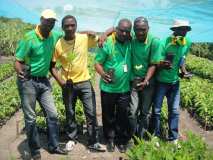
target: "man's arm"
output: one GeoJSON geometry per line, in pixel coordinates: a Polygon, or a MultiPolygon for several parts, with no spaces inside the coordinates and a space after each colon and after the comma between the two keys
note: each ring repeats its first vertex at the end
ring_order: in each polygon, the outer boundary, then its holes
{"type": "Polygon", "coordinates": [[[114,31],[115,33],[115,29],[116,28],[112,27],[108,29],[99,37],[98,44],[98,45],[101,49],[103,47],[103,43],[106,41],[107,37],[113,33],[114,31]]]}
{"type": "Polygon", "coordinates": [[[15,70],[19,78],[24,79],[23,65],[25,63],[22,61],[16,60],[15,63],[15,70]]]}
{"type": "Polygon", "coordinates": [[[112,81],[112,80],[109,74],[108,74],[103,70],[103,66],[101,64],[97,63],[95,65],[95,69],[98,74],[100,75],[104,82],[108,83],[112,81]]]}
{"type": "Polygon", "coordinates": [[[57,64],[55,62],[51,62],[51,64],[50,71],[53,76],[61,87],[63,87],[66,83],[67,82],[63,80],[57,70],[55,66],[57,64]]]}
{"type": "Polygon", "coordinates": [[[147,73],[144,80],[140,83],[137,85],[142,87],[140,88],[143,89],[144,87],[149,85],[149,82],[153,75],[154,75],[156,68],[156,66],[155,65],[151,65],[148,69],[147,73]]]}
{"type": "Polygon", "coordinates": [[[97,34],[98,33],[93,31],[87,30],[89,31],[81,31],[78,33],[83,34],[87,34],[88,36],[95,37],[97,34]]]}

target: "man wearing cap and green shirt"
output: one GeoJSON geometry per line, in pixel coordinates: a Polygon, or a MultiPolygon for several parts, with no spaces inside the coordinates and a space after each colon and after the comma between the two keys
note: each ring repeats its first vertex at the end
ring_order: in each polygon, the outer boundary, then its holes
{"type": "Polygon", "coordinates": [[[127,112],[129,107],[130,95],[130,86],[129,84],[131,68],[131,44],[129,40],[130,36],[131,28],[131,22],[127,19],[121,19],[118,24],[116,28],[116,32],[109,36],[106,41],[103,45],[103,48],[99,48],[96,55],[95,61],[95,65],[96,71],[100,74],[101,78],[100,83],[101,96],[102,114],[103,130],[105,139],[107,140],[107,147],[108,151],[113,152],[115,148],[115,142],[120,152],[125,152],[127,143],[129,139],[127,131],[128,121],[127,112]]]}
{"type": "Polygon", "coordinates": [[[156,95],[154,101],[154,132],[156,136],[160,137],[160,117],[161,109],[164,97],[165,95],[167,99],[168,109],[168,121],[169,129],[168,140],[176,144],[177,144],[178,134],[179,112],[180,96],[179,79],[179,70],[181,66],[182,60],[188,53],[191,45],[190,39],[186,37],[187,32],[191,30],[191,28],[188,21],[182,20],[175,20],[173,26],[170,28],[174,33],[163,41],[164,50],[162,54],[163,61],[159,64],[159,71],[157,74],[157,79],[158,83],[157,84],[156,95]]]}
{"type": "Polygon", "coordinates": [[[17,74],[17,83],[20,96],[21,100],[22,110],[23,108],[28,144],[30,149],[31,155],[33,159],[41,159],[40,150],[40,145],[38,131],[36,125],[36,115],[35,111],[36,99],[44,110],[46,117],[48,132],[48,148],[50,153],[65,154],[67,153],[59,148],[58,135],[58,125],[57,112],[55,107],[53,98],[51,92],[51,86],[49,81],[47,77],[49,70],[53,52],[54,52],[54,48],[57,41],[61,35],[59,33],[52,31],[55,24],[56,18],[56,14],[51,9],[46,9],[41,13],[40,24],[33,30],[25,34],[23,39],[19,43],[16,52],[16,56],[15,67],[17,74]]]}

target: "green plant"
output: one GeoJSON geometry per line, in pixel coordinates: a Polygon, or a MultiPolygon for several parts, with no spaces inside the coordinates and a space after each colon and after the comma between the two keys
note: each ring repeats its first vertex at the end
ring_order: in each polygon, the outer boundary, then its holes
{"type": "Polygon", "coordinates": [[[213,152],[208,150],[206,145],[200,137],[188,131],[187,136],[189,138],[185,141],[180,141],[181,148],[177,148],[177,146],[171,143],[166,142],[152,136],[150,136],[151,141],[146,141],[142,139],[137,139],[137,145],[135,145],[130,149],[126,153],[129,159],[132,160],[208,160],[213,159],[213,152]],[[160,147],[156,146],[157,141],[159,143],[160,147]]]}
{"type": "Polygon", "coordinates": [[[212,81],[213,81],[213,63],[212,61],[205,58],[198,57],[193,55],[188,55],[190,56],[187,56],[186,62],[187,70],[188,70],[197,75],[203,78],[208,79],[212,81]]]}
{"type": "Polygon", "coordinates": [[[6,63],[0,64],[0,72],[1,70],[0,75],[0,82],[11,76],[14,72],[14,70],[13,63],[11,62],[6,63]]]}

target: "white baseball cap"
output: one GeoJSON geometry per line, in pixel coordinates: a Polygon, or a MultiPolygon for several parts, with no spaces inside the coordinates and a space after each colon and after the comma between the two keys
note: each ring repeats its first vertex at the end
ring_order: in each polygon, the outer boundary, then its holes
{"type": "Polygon", "coordinates": [[[56,14],[53,10],[49,9],[46,9],[42,11],[41,16],[42,17],[46,19],[52,19],[50,18],[57,20],[56,14]]]}
{"type": "Polygon", "coordinates": [[[189,32],[191,29],[191,27],[188,20],[185,20],[177,19],[175,20],[174,21],[172,27],[169,29],[174,30],[176,28],[182,27],[186,27],[189,32]]]}

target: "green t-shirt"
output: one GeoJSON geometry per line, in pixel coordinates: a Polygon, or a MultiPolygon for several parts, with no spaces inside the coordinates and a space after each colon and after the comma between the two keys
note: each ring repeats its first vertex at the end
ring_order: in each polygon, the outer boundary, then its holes
{"type": "Polygon", "coordinates": [[[177,83],[175,82],[179,81],[179,71],[181,58],[185,57],[188,53],[191,45],[191,42],[189,38],[185,37],[185,44],[177,44],[172,42],[172,36],[171,36],[167,38],[163,41],[164,50],[162,53],[163,60],[164,58],[165,60],[168,53],[174,55],[172,63],[172,68],[170,69],[160,69],[157,74],[157,80],[161,82],[168,83],[177,83]]]}
{"type": "Polygon", "coordinates": [[[161,58],[161,53],[163,50],[160,40],[161,39],[159,39],[155,37],[150,34],[148,34],[145,42],[139,42],[135,37],[132,41],[132,73],[131,77],[132,81],[135,77],[145,77],[146,75],[150,64],[155,64],[159,63],[162,57],[161,58]]]}
{"type": "Polygon", "coordinates": [[[104,44],[103,48],[99,48],[96,55],[95,59],[96,63],[102,64],[103,66],[104,71],[108,72],[107,71],[112,68],[114,69],[114,73],[113,82],[108,84],[106,83],[101,79],[100,82],[100,89],[103,91],[111,93],[122,93],[130,91],[130,84],[129,86],[131,67],[131,43],[129,42],[122,44],[118,42],[111,36],[108,38],[104,44]]]}
{"type": "Polygon", "coordinates": [[[37,34],[35,30],[33,30],[25,34],[24,38],[20,41],[16,50],[16,59],[20,61],[24,61],[26,64],[30,65],[31,69],[31,75],[34,76],[38,76],[43,77],[48,75],[49,67],[50,69],[50,64],[54,51],[55,45],[57,41],[61,36],[62,34],[59,32],[52,31],[48,38],[44,39],[41,39],[37,34]]]}

